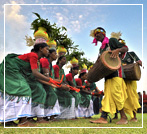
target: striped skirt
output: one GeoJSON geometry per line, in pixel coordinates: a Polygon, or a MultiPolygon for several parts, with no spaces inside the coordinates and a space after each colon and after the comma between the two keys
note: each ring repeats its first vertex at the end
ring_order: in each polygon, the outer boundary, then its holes
{"type": "MultiPolygon", "coordinates": [[[[26,117],[30,117],[31,115],[31,98],[29,97],[24,97],[14,96],[6,94],[5,95],[5,122],[13,121],[19,119],[17,118],[26,117]]],[[[1,91],[0,94],[0,122],[4,122],[4,95],[1,91]]]]}
{"type": "Polygon", "coordinates": [[[57,115],[57,119],[70,119],[75,118],[75,98],[72,98],[72,102],[71,106],[66,107],[60,106],[60,111],[61,113],[58,117],[57,115]]]}
{"type": "Polygon", "coordinates": [[[78,111],[77,113],[78,115],[76,116],[81,117],[90,117],[94,115],[93,106],[93,102],[94,101],[90,100],[90,103],[88,107],[89,108],[85,107],[79,105],[78,107],[78,111]]]}

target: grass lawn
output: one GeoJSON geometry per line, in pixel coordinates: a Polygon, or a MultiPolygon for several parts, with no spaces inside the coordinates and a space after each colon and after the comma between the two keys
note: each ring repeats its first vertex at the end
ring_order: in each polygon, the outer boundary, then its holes
{"type": "MultiPolygon", "coordinates": [[[[119,120],[112,121],[112,123],[106,124],[94,124],[89,122],[89,120],[93,120],[97,119],[100,115],[101,114],[92,116],[93,119],[85,119],[81,118],[76,120],[61,120],[57,122],[51,122],[48,124],[36,124],[36,127],[98,127],[96,128],[3,128],[2,124],[0,127],[0,134],[147,134],[147,114],[143,114],[143,128],[112,128],[115,127],[142,127],[142,114],[139,113],[137,114],[138,122],[130,122],[126,125],[118,125],[114,124],[119,120]],[[111,128],[98,128],[100,127],[113,127],[111,128]]],[[[128,118],[129,119],[130,119],[129,115],[128,118]]]]}

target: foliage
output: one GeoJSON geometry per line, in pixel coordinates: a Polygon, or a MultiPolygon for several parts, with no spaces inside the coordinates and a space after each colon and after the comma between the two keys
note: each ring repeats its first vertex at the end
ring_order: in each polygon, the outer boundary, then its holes
{"type": "Polygon", "coordinates": [[[35,13],[33,12],[38,18],[34,20],[31,24],[31,29],[34,30],[34,34],[38,29],[38,27],[43,27],[45,28],[47,33],[48,33],[50,40],[55,40],[57,42],[57,46],[62,46],[66,48],[69,55],[69,49],[73,49],[76,47],[72,45],[75,43],[68,37],[66,33],[67,29],[63,26],[61,27],[57,27],[55,22],[52,26],[50,23],[48,20],[49,19],[42,19],[38,13],[35,13]]]}
{"type": "Polygon", "coordinates": [[[70,54],[66,56],[67,60],[68,61],[72,60],[73,56],[74,57],[79,61],[81,61],[81,56],[85,55],[84,54],[84,53],[85,52],[74,49],[71,49],[73,50],[70,54]]]}

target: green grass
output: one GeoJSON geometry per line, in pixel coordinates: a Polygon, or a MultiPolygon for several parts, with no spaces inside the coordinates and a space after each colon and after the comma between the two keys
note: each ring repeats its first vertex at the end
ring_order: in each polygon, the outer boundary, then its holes
{"type": "MultiPolygon", "coordinates": [[[[89,122],[89,120],[93,120],[97,119],[100,115],[95,116],[91,117],[94,119],[85,119],[81,118],[76,120],[61,120],[57,122],[52,122],[48,124],[36,124],[36,127],[98,127],[96,128],[3,128],[2,124],[0,127],[0,134],[147,134],[147,114],[143,114],[144,120],[143,128],[112,128],[115,127],[142,127],[142,114],[137,113],[138,122],[136,123],[134,122],[130,122],[126,125],[118,125],[114,124],[119,120],[112,121],[112,123],[106,124],[94,124],[89,122]],[[98,128],[100,127],[113,127],[111,128],[98,128]]],[[[128,117],[129,119],[129,116],[128,117]]]]}

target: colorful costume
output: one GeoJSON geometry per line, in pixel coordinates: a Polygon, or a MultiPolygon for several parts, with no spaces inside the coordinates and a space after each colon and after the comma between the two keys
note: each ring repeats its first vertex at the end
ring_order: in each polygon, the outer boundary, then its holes
{"type": "MultiPolygon", "coordinates": [[[[78,107],[81,99],[81,97],[80,93],[76,92],[77,91],[70,90],[70,92],[75,99],[75,116],[78,117],[79,117],[78,111],[78,107]]],[[[73,82],[75,88],[77,85],[73,75],[71,74],[73,73],[70,73],[66,75],[66,80],[69,85],[70,85],[70,82],[73,82]]],[[[74,58],[69,62],[72,64],[72,70],[74,67],[78,67],[78,60],[74,58]]]]}
{"type": "MultiPolygon", "coordinates": [[[[87,94],[83,92],[80,92],[81,96],[81,100],[79,106],[78,110],[79,108],[79,117],[92,117],[90,116],[94,115],[93,108],[93,102],[91,98],[91,95],[87,94]]],[[[81,78],[77,78],[76,80],[75,78],[77,86],[86,86],[86,84],[84,80],[83,82],[81,78]]],[[[81,68],[80,74],[85,73],[87,68],[87,67],[84,63],[82,70],[81,68]]]]}
{"type": "MultiPolygon", "coordinates": [[[[57,96],[55,92],[55,89],[52,87],[48,85],[44,85],[44,86],[46,93],[45,109],[45,116],[59,115],[60,113],[59,103],[58,100],[57,96]]],[[[52,66],[52,63],[48,60],[50,59],[45,58],[41,58],[40,61],[41,68],[44,68],[49,69],[49,77],[53,78],[54,80],[54,70],[52,66]]]]}
{"type": "MultiPolygon", "coordinates": [[[[139,97],[137,91],[137,82],[135,81],[129,80],[125,80],[125,81],[127,88],[127,93],[128,97],[125,103],[124,107],[124,111],[132,117],[130,118],[134,118],[133,112],[135,112],[136,113],[138,108],[140,108],[141,107],[139,103],[139,97]]],[[[133,61],[137,62],[135,61],[141,62],[141,61],[138,57],[134,52],[129,52],[125,53],[125,54],[122,60],[123,64],[131,64],[135,62],[133,61]]]]}
{"type": "MultiPolygon", "coordinates": [[[[62,119],[70,119],[75,118],[75,100],[71,93],[68,91],[66,91],[60,88],[57,88],[55,91],[58,97],[58,99],[60,107],[61,114],[58,116],[57,117],[57,118],[62,119]]],[[[64,75],[63,82],[66,82],[66,77],[64,71],[65,70],[61,68],[61,70],[58,65],[54,65],[53,67],[54,69],[55,77],[56,79],[60,79],[61,81],[62,75],[64,75]]],[[[63,56],[66,52],[65,53],[65,48],[63,47],[59,47],[61,48],[57,50],[57,51],[59,55],[59,58],[62,54],[63,56]]]]}
{"type": "MultiPolygon", "coordinates": [[[[44,114],[44,106],[46,98],[46,93],[42,83],[41,83],[35,79],[31,79],[29,80],[28,81],[28,82],[31,88],[32,94],[32,103],[31,116],[33,117],[37,116],[38,117],[42,117],[46,116],[44,114]]],[[[43,27],[38,27],[38,29],[39,30],[35,31],[34,35],[35,39],[35,44],[33,45],[36,45],[40,43],[46,43],[48,39],[48,35],[45,28],[43,27]]],[[[40,71],[40,67],[39,63],[40,64],[38,60],[39,71],[38,69],[39,73],[40,71]]]]}
{"type": "MultiPolygon", "coordinates": [[[[104,97],[102,101],[102,110],[106,112],[108,112],[112,114],[116,113],[116,109],[121,110],[123,109],[125,101],[127,97],[126,90],[126,86],[124,80],[122,78],[124,74],[123,73],[122,67],[117,71],[116,71],[105,78],[105,82],[104,97]]],[[[114,50],[118,48],[125,47],[126,47],[125,45],[118,42],[117,39],[113,38],[110,38],[109,41],[109,45],[111,50],[114,50]]],[[[101,54],[107,49],[108,45],[107,43],[103,50],[101,47],[100,52],[101,54]]]]}
{"type": "MultiPolygon", "coordinates": [[[[126,87],[124,80],[122,79],[124,74],[123,71],[122,66],[120,69],[109,75],[105,77],[105,83],[104,96],[102,102],[102,110],[103,112],[101,116],[102,117],[106,119],[107,117],[107,113],[111,113],[112,114],[116,113],[116,109],[121,110],[123,109],[124,105],[125,102],[127,98],[126,87]]],[[[91,31],[91,36],[93,36],[94,37],[97,32],[101,32],[104,36],[104,38],[102,42],[102,46],[100,48],[99,52],[101,55],[104,51],[109,50],[113,50],[124,47],[128,47],[122,43],[121,43],[115,38],[111,38],[109,39],[106,37],[105,30],[97,28],[98,29],[94,29],[96,30],[91,31]]],[[[94,38],[93,43],[96,43],[97,46],[97,42],[96,38],[94,38]]]]}
{"type": "MultiPolygon", "coordinates": [[[[23,55],[10,54],[6,56],[5,61],[5,88],[6,96],[5,104],[6,108],[5,115],[5,121],[11,121],[16,120],[21,117],[27,117],[32,116],[31,111],[31,103],[32,97],[31,90],[30,81],[36,81],[36,80],[32,74],[31,68],[32,69],[36,69],[38,68],[37,63],[38,59],[38,55],[36,53],[33,52],[23,55]]],[[[4,77],[4,63],[3,61],[0,65],[0,74],[1,78],[3,78],[0,82],[1,98],[2,99],[3,98],[4,86],[4,80],[3,82],[4,77]]],[[[42,91],[40,95],[37,99],[36,103],[41,101],[42,103],[45,99],[44,91],[43,93],[42,91]]],[[[3,122],[3,115],[1,121],[3,122]]],[[[3,108],[4,107],[1,107],[1,111],[3,108]]]]}
{"type": "MultiPolygon", "coordinates": [[[[101,107],[101,103],[103,95],[99,95],[101,96],[92,96],[93,106],[94,115],[95,114],[99,114],[99,110],[101,107]]],[[[97,88],[95,83],[94,82],[92,83],[88,83],[90,84],[89,89],[91,92],[97,92],[96,89],[97,88]]],[[[88,82],[89,81],[86,81],[86,85],[88,82]]]]}

